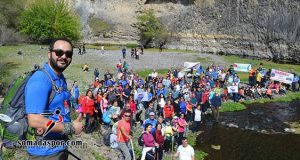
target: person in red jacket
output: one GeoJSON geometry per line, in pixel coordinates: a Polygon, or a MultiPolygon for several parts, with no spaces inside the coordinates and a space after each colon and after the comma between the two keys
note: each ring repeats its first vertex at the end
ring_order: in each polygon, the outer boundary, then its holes
{"type": "Polygon", "coordinates": [[[174,114],[174,108],[171,104],[171,100],[168,100],[166,105],[164,106],[163,113],[164,119],[166,119],[167,118],[171,120],[174,114]]]}
{"type": "Polygon", "coordinates": [[[94,82],[93,85],[95,89],[100,83],[99,79],[100,78],[96,77],[94,82]]]}
{"type": "Polygon", "coordinates": [[[154,137],[157,144],[159,145],[157,149],[156,147],[156,160],[162,160],[163,155],[164,137],[162,130],[162,125],[163,124],[159,123],[156,125],[156,129],[154,137]]]}
{"type": "Polygon", "coordinates": [[[136,106],[136,102],[134,100],[133,95],[130,95],[129,100],[130,109],[132,113],[132,120],[133,124],[135,124],[136,118],[136,113],[137,109],[136,106]]]}
{"type": "Polygon", "coordinates": [[[92,126],[94,123],[94,118],[93,118],[95,111],[96,113],[98,112],[95,108],[95,104],[93,94],[91,89],[87,90],[86,95],[82,100],[81,103],[81,111],[82,113],[86,119],[85,125],[85,129],[86,133],[90,133],[92,130],[92,126]]]}
{"type": "Polygon", "coordinates": [[[201,105],[202,103],[202,108],[201,108],[203,113],[206,112],[208,105],[209,107],[208,97],[209,99],[210,90],[207,88],[202,95],[202,100],[201,105]]]}

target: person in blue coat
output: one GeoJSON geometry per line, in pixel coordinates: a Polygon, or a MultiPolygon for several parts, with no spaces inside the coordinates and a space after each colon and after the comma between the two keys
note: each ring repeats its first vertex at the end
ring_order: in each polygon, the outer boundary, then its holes
{"type": "Polygon", "coordinates": [[[221,107],[222,103],[221,96],[216,92],[215,91],[213,98],[211,100],[211,106],[213,110],[213,114],[216,121],[219,122],[219,108],[221,107]]]}
{"type": "MultiPolygon", "coordinates": [[[[149,116],[151,117],[147,119],[143,122],[142,128],[143,127],[144,130],[146,126],[146,124],[151,124],[153,126],[156,126],[157,122],[157,120],[155,118],[155,113],[154,112],[150,112],[149,116]]],[[[154,127],[151,129],[151,133],[154,134],[156,130],[156,128],[154,127]]]]}
{"type": "Polygon", "coordinates": [[[186,115],[187,113],[187,107],[186,109],[187,104],[184,100],[184,97],[181,97],[179,103],[180,113],[186,115]]]}

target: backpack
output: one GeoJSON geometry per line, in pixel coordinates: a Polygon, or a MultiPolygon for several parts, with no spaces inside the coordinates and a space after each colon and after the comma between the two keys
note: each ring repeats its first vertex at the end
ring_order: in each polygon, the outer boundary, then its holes
{"type": "Polygon", "coordinates": [[[110,146],[111,145],[110,142],[110,135],[112,134],[112,130],[110,129],[108,129],[103,135],[103,141],[106,146],[110,146]]]}
{"type": "Polygon", "coordinates": [[[138,139],[138,142],[139,146],[144,146],[144,144],[143,135],[147,133],[142,133],[138,139]]]}
{"type": "Polygon", "coordinates": [[[156,155],[154,151],[152,149],[150,150],[147,152],[146,151],[146,155],[145,160],[155,160],[156,155]]]}
{"type": "Polygon", "coordinates": [[[51,81],[52,89],[48,101],[48,105],[53,100],[57,91],[59,90],[55,83],[52,79],[49,73],[43,68],[38,67],[33,70],[20,77],[10,86],[6,95],[0,107],[0,131],[0,137],[3,143],[2,145],[7,148],[10,149],[16,148],[17,141],[20,140],[27,140],[25,139],[31,140],[35,139],[34,133],[34,129],[28,127],[28,120],[25,111],[25,88],[28,81],[31,77],[36,71],[40,71],[44,72],[51,81]],[[10,120],[6,121],[8,120],[1,119],[1,116],[7,118],[8,116],[10,120]]]}
{"type": "Polygon", "coordinates": [[[109,116],[109,109],[107,109],[103,114],[102,119],[105,124],[110,124],[111,122],[111,118],[109,116]]]}

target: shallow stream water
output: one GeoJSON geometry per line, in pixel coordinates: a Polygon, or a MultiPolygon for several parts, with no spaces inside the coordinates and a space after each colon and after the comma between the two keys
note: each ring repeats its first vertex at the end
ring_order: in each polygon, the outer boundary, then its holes
{"type": "Polygon", "coordinates": [[[198,136],[195,148],[205,151],[210,155],[205,158],[207,160],[286,160],[300,160],[300,134],[285,132],[290,130],[289,125],[284,122],[295,122],[300,123],[300,100],[289,103],[252,104],[248,106],[246,110],[235,112],[221,113],[219,123],[215,123],[210,116],[204,117],[201,129],[204,132],[198,136]]]}

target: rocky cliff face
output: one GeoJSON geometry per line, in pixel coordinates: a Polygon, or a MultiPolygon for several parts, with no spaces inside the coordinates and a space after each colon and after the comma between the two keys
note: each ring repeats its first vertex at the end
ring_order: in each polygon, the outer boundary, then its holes
{"type": "Polygon", "coordinates": [[[209,53],[232,54],[276,59],[283,59],[300,62],[300,0],[184,0],[87,0],[73,0],[76,9],[81,17],[84,28],[84,33],[85,41],[90,42],[115,42],[120,43],[139,40],[137,28],[135,26],[137,16],[145,9],[153,9],[164,25],[168,29],[172,36],[166,47],[171,48],[196,50],[209,53]],[[112,26],[110,30],[94,33],[89,26],[89,22],[92,17],[97,17],[112,26]]]}

